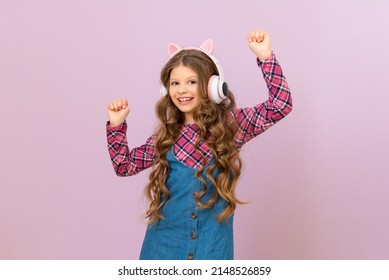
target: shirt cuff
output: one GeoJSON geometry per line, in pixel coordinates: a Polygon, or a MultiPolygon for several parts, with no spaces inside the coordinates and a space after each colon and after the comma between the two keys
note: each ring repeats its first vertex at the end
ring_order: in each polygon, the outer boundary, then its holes
{"type": "Polygon", "coordinates": [[[111,132],[119,131],[126,132],[127,130],[127,124],[125,120],[122,124],[118,125],[120,126],[116,126],[114,127],[110,126],[110,122],[108,121],[107,120],[106,125],[107,131],[113,131],[111,132]]]}
{"type": "Polygon", "coordinates": [[[271,63],[275,61],[276,60],[274,52],[272,51],[271,55],[266,59],[264,61],[260,61],[258,57],[257,56],[256,62],[257,60],[257,65],[260,67],[264,66],[262,65],[264,64],[271,63]]]}

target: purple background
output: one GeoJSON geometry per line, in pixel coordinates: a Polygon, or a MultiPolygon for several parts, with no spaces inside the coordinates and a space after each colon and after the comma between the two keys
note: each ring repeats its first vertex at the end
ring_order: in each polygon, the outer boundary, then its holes
{"type": "Polygon", "coordinates": [[[131,110],[129,118],[129,145],[133,147],[142,144],[156,126],[154,106],[159,97],[159,71],[167,59],[167,43],[174,42],[183,46],[197,46],[207,38],[215,39],[215,54],[222,63],[230,87],[236,95],[239,106],[250,106],[266,99],[267,90],[246,42],[246,33],[258,27],[271,33],[273,48],[288,80],[294,99],[294,111],[287,118],[247,145],[242,152],[244,167],[238,193],[241,199],[252,202],[236,210],[235,245],[237,259],[389,259],[389,246],[388,101],[388,25],[389,3],[383,0],[357,1],[326,0],[320,1],[216,1],[196,0],[136,1],[0,0],[0,123],[1,127],[0,166],[0,259],[137,259],[146,226],[142,218],[146,204],[143,198],[143,188],[147,181],[148,171],[134,177],[118,178],[113,172],[106,147],[105,130],[106,106],[113,98],[124,97],[129,99],[131,110]]]}

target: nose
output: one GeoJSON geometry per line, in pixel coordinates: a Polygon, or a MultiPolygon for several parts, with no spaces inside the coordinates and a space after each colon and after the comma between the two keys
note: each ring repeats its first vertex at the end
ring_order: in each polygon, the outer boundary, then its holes
{"type": "Polygon", "coordinates": [[[180,94],[188,92],[187,91],[187,89],[185,83],[181,83],[179,88],[179,92],[180,94]]]}

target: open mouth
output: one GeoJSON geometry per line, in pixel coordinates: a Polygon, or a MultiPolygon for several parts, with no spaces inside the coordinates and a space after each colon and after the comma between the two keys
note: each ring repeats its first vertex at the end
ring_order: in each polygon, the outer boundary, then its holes
{"type": "Polygon", "coordinates": [[[185,104],[189,103],[192,99],[193,101],[193,97],[185,97],[183,98],[178,98],[178,100],[181,104],[185,104]]]}

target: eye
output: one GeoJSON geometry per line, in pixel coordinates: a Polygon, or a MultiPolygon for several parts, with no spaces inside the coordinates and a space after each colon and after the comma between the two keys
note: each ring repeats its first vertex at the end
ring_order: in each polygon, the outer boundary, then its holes
{"type": "Polygon", "coordinates": [[[178,82],[174,81],[173,80],[170,84],[171,86],[178,85],[178,82]]]}
{"type": "Polygon", "coordinates": [[[190,80],[189,83],[190,84],[196,84],[198,82],[194,80],[190,80]]]}

